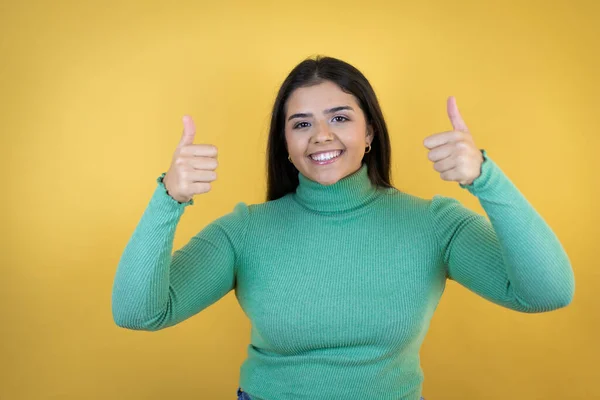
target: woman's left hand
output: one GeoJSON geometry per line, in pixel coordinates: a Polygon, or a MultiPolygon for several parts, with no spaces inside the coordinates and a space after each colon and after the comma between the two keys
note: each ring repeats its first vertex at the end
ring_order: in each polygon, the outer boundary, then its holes
{"type": "Polygon", "coordinates": [[[470,185],[481,173],[481,166],[484,160],[483,156],[479,148],[475,144],[473,138],[461,116],[457,107],[455,98],[452,95],[447,102],[447,111],[454,130],[435,134],[425,138],[423,144],[429,149],[428,156],[429,160],[434,162],[434,169],[439,172],[442,179],[448,181],[455,181],[465,185],[470,185]]]}

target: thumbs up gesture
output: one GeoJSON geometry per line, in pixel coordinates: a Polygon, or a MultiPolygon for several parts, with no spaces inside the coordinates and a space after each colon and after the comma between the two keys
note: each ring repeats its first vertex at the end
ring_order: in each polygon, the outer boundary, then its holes
{"type": "Polygon", "coordinates": [[[470,185],[481,173],[481,166],[484,160],[482,153],[475,144],[473,138],[461,116],[458,109],[455,98],[452,95],[447,102],[447,111],[453,130],[432,135],[425,138],[423,143],[426,148],[431,149],[428,153],[428,157],[430,161],[434,162],[434,169],[439,172],[442,179],[448,181],[456,181],[463,185],[470,185]]]}
{"type": "Polygon", "coordinates": [[[184,127],[181,139],[174,153],[170,167],[163,179],[168,194],[174,199],[181,203],[190,201],[194,195],[205,193],[211,190],[211,182],[217,179],[215,170],[218,164],[217,159],[217,149],[214,145],[206,144],[193,144],[195,136],[196,130],[193,120],[190,116],[184,115],[183,122],[184,127]]]}

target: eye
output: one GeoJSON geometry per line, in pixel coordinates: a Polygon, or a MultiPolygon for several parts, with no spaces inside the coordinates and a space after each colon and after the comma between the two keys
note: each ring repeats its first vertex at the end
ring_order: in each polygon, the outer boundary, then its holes
{"type": "Polygon", "coordinates": [[[307,127],[306,125],[304,126],[300,126],[303,124],[310,124],[307,122],[300,122],[295,125],[294,126],[293,128],[295,129],[307,127]]]}
{"type": "Polygon", "coordinates": [[[333,119],[337,122],[344,122],[350,120],[344,116],[335,116],[333,119]],[[335,120],[338,118],[341,118],[341,120],[335,120]]]}

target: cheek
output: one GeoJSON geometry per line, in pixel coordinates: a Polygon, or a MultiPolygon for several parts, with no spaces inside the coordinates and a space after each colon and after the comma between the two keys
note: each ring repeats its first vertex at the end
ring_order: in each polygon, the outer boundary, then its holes
{"type": "Polygon", "coordinates": [[[345,128],[338,131],[339,138],[349,145],[361,145],[366,142],[366,126],[359,123],[355,123],[347,126],[345,128]]]}
{"type": "Polygon", "coordinates": [[[301,152],[303,152],[302,143],[297,139],[299,138],[293,138],[293,135],[287,135],[286,133],[286,142],[287,148],[289,153],[293,154],[301,152]]]}
{"type": "Polygon", "coordinates": [[[286,130],[285,137],[285,142],[288,149],[292,147],[293,145],[293,143],[291,139],[289,134],[288,134],[286,130]]]}
{"type": "Polygon", "coordinates": [[[366,147],[366,139],[365,135],[360,133],[361,132],[353,132],[352,134],[345,137],[342,140],[346,146],[347,147],[352,148],[357,150],[363,147],[366,147]]]}

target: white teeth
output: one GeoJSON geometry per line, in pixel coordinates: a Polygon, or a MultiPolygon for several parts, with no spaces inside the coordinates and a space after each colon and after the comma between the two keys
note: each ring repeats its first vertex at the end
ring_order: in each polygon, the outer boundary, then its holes
{"type": "Polygon", "coordinates": [[[312,155],[310,156],[313,160],[318,161],[323,161],[332,159],[340,155],[343,152],[338,150],[338,151],[323,153],[316,155],[312,155]]]}

